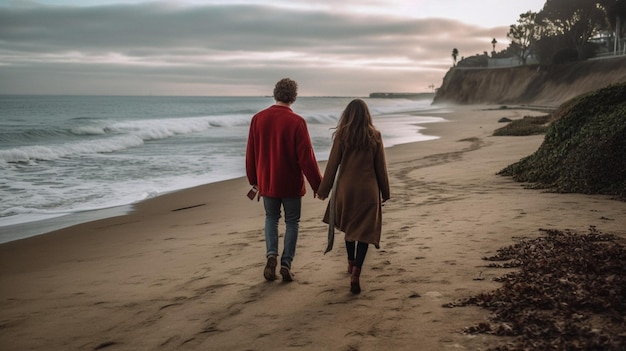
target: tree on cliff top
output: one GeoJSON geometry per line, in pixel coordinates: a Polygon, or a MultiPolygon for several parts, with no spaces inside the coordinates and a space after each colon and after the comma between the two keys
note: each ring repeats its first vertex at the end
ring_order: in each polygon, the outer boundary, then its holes
{"type": "Polygon", "coordinates": [[[512,177],[516,181],[534,183],[533,187],[553,190],[557,192],[614,195],[626,201],[626,125],[626,83],[620,83],[575,98],[561,105],[553,115],[553,121],[548,129],[543,143],[535,153],[501,170],[498,174],[512,177]]]}
{"type": "Polygon", "coordinates": [[[511,25],[507,36],[511,41],[511,49],[515,55],[519,58],[521,62],[525,65],[528,57],[532,54],[532,49],[535,43],[540,37],[539,35],[541,31],[536,21],[537,13],[529,11],[520,15],[516,25],[511,25]]]}
{"type": "Polygon", "coordinates": [[[456,66],[457,59],[459,52],[457,48],[454,48],[451,55],[453,59],[453,66],[456,66]]]}
{"type": "Polygon", "coordinates": [[[601,28],[607,28],[607,17],[605,8],[602,6],[601,1],[593,0],[547,0],[543,8],[537,15],[536,21],[541,24],[543,28],[542,37],[547,37],[564,36],[569,43],[570,47],[576,48],[578,55],[578,59],[584,59],[584,49],[590,38],[601,28]]]}

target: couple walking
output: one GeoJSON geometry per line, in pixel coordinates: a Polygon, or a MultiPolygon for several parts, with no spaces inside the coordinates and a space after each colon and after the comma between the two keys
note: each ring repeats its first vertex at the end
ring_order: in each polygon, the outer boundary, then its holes
{"type": "MultiPolygon", "coordinates": [[[[291,105],[297,98],[297,82],[285,77],[276,83],[274,91],[275,104],[259,112],[252,118],[246,152],[246,172],[250,184],[257,188],[262,197],[266,215],[265,220],[266,262],[264,277],[269,281],[277,279],[276,270],[278,263],[278,227],[282,207],[286,227],[279,271],[284,281],[293,281],[291,270],[296,248],[301,210],[301,199],[305,194],[305,176],[318,199],[325,200],[329,195],[337,177],[334,197],[334,226],[344,232],[352,294],[360,294],[360,273],[370,244],[379,247],[382,225],[381,204],[390,198],[389,184],[381,133],[373,127],[371,115],[365,102],[359,99],[352,100],[344,110],[333,135],[333,143],[323,179],[316,160],[305,120],[291,110],[291,105]]],[[[330,203],[324,217],[324,222],[329,223],[330,203]]]]}

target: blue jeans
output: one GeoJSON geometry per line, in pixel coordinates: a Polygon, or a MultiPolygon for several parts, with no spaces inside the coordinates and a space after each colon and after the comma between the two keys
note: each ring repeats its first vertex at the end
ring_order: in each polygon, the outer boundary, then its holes
{"type": "Polygon", "coordinates": [[[265,223],[266,256],[274,255],[278,256],[278,223],[281,216],[281,204],[284,210],[286,229],[285,231],[283,252],[281,258],[281,265],[286,266],[291,269],[291,264],[295,255],[301,212],[301,197],[285,198],[281,198],[263,197],[266,216],[265,223]]]}

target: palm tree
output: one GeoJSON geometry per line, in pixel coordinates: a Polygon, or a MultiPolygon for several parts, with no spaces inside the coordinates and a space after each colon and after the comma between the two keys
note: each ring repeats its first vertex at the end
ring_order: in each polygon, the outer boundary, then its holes
{"type": "Polygon", "coordinates": [[[457,59],[459,52],[457,48],[454,48],[452,51],[453,62],[453,66],[456,66],[457,59]]]}

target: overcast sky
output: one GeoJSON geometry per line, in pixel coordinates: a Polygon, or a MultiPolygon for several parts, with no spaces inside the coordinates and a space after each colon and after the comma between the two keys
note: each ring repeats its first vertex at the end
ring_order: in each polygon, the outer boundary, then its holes
{"type": "Polygon", "coordinates": [[[452,63],[451,50],[457,47],[460,56],[469,56],[491,50],[491,39],[496,38],[498,52],[508,45],[506,35],[509,25],[515,24],[521,13],[540,10],[546,0],[255,0],[183,0],[157,1],[135,0],[0,0],[0,94],[209,95],[271,95],[274,83],[283,76],[298,80],[300,96],[366,96],[371,92],[431,92],[430,85],[439,86],[452,63]]]}

